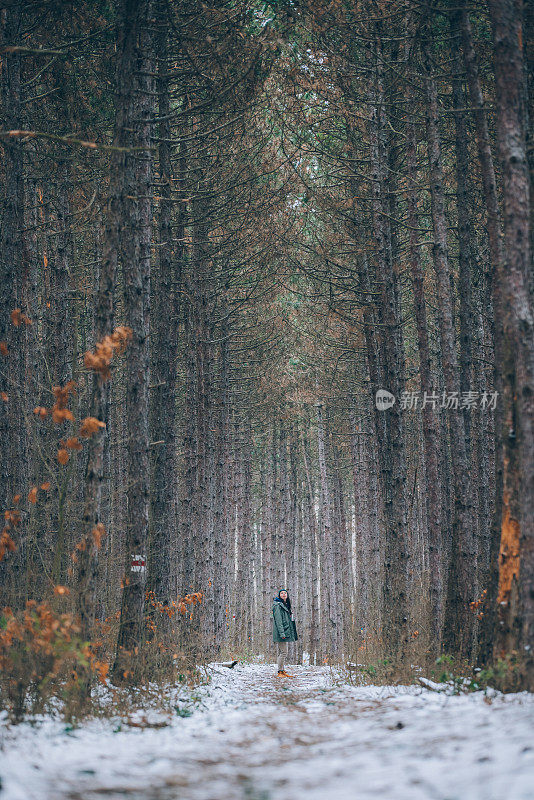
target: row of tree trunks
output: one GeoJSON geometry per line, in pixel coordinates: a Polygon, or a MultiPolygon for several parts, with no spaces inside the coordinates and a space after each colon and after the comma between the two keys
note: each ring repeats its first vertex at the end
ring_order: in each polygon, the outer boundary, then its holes
{"type": "MultiPolygon", "coordinates": [[[[230,10],[164,0],[116,0],[108,10],[113,26],[87,5],[83,27],[92,33],[73,44],[53,3],[46,14],[60,29],[47,33],[28,7],[14,0],[1,10],[2,196],[0,335],[0,438],[4,447],[0,476],[3,509],[20,508],[20,534],[6,525],[11,571],[0,576],[16,609],[32,597],[70,603],[80,616],[84,640],[121,608],[114,681],[134,678],[147,631],[158,615],[146,602],[148,588],[164,605],[191,591],[202,591],[202,609],[185,617],[198,656],[214,657],[220,650],[271,652],[271,598],[282,587],[293,597],[302,650],[324,660],[361,652],[399,664],[445,651],[463,659],[521,656],[524,682],[532,684],[533,323],[529,225],[532,211],[528,170],[532,71],[524,61],[522,38],[531,27],[518,0],[490,0],[490,19],[465,3],[422,16],[417,6],[389,9],[375,3],[328,10],[329,26],[308,6],[293,11],[305,24],[291,28],[298,57],[288,71],[288,50],[276,18],[254,33],[248,3],[230,10]],[[113,383],[82,369],[82,354],[111,332],[118,323],[133,331],[126,355],[113,363],[113,383]],[[103,424],[66,463],[58,463],[58,446],[86,414],[103,424]],[[52,388],[76,380],[72,425],[51,419],[52,388]],[[495,390],[500,398],[495,412],[455,405],[455,397],[495,390]],[[100,86],[82,80],[77,64],[87,62],[104,86],[116,82],[115,106],[101,101],[100,86]],[[407,408],[405,395],[419,392],[432,401],[407,408]],[[395,397],[389,408],[378,407],[377,392],[386,389],[395,397]],[[50,62],[42,47],[45,38],[62,45],[50,62]],[[498,134],[498,164],[493,164],[494,133],[498,134]],[[82,103],[70,105],[67,86],[82,103]]],[[[163,615],[163,630],[174,646],[173,627],[163,615]]]]}

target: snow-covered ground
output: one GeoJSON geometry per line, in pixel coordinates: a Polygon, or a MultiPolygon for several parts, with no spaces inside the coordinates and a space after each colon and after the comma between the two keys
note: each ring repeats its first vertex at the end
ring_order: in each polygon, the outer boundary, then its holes
{"type": "Polygon", "coordinates": [[[483,692],[454,696],[413,686],[385,687],[350,687],[326,667],[294,667],[295,679],[275,679],[273,665],[239,665],[233,670],[213,666],[211,683],[197,689],[194,707],[176,701],[182,715],[166,716],[152,710],[129,719],[135,723],[169,722],[165,727],[132,727],[118,718],[93,720],[72,731],[59,721],[49,719],[34,727],[28,724],[2,729],[0,760],[1,800],[172,800],[365,800],[372,797],[384,800],[533,800],[534,796],[534,696],[526,694],[485,696],[483,692]]]}

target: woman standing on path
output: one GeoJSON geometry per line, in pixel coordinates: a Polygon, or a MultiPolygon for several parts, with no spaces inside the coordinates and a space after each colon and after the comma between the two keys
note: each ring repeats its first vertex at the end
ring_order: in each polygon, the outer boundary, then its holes
{"type": "Polygon", "coordinates": [[[288,653],[288,643],[296,641],[298,638],[295,623],[291,609],[291,603],[287,590],[280,590],[277,596],[274,598],[272,611],[273,615],[273,641],[277,643],[278,661],[278,670],[277,677],[294,677],[285,672],[284,663],[288,653]]]}

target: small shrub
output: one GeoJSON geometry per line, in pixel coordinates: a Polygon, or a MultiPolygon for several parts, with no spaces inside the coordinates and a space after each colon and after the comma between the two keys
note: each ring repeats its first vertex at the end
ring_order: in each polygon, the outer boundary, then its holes
{"type": "Polygon", "coordinates": [[[197,665],[200,654],[195,609],[202,601],[202,593],[198,592],[187,594],[167,604],[160,602],[152,589],[145,592],[145,627],[144,638],[139,647],[134,684],[145,685],[155,681],[164,684],[180,684],[195,685],[199,679],[197,665]]]}
{"type": "Polygon", "coordinates": [[[516,692],[521,691],[522,685],[522,678],[519,660],[516,653],[512,653],[503,658],[498,659],[490,666],[479,670],[476,674],[475,680],[480,689],[490,686],[503,692],[516,692]]]}
{"type": "Polygon", "coordinates": [[[96,674],[102,682],[106,680],[108,665],[96,658],[90,644],[81,640],[79,624],[71,614],[55,612],[47,602],[38,603],[30,600],[22,612],[15,613],[9,608],[3,609],[0,618],[0,680],[2,703],[13,721],[19,722],[27,712],[34,714],[42,711],[50,697],[57,697],[64,701],[64,711],[67,718],[75,717],[75,706],[80,702],[82,677],[89,672],[96,674]]]}
{"type": "Polygon", "coordinates": [[[503,692],[515,692],[521,690],[521,674],[520,665],[516,653],[512,653],[501,659],[496,660],[493,664],[481,669],[475,669],[466,662],[458,662],[451,655],[445,654],[436,659],[436,669],[432,670],[432,676],[435,680],[448,685],[454,694],[479,691],[485,691],[490,687],[503,692]]]}
{"type": "Polygon", "coordinates": [[[457,664],[451,655],[445,654],[436,659],[435,663],[437,668],[432,671],[433,678],[440,683],[448,684],[451,688],[454,695],[463,692],[476,690],[470,678],[471,668],[468,664],[457,664]]]}
{"type": "Polygon", "coordinates": [[[359,685],[370,683],[375,684],[383,684],[390,683],[392,679],[392,660],[387,658],[378,659],[374,662],[365,664],[357,664],[350,662],[346,665],[346,670],[348,674],[348,683],[359,685]]]}

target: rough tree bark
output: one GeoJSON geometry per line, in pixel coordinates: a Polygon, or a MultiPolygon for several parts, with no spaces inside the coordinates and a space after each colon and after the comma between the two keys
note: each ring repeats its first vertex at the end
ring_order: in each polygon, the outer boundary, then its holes
{"type": "Polygon", "coordinates": [[[119,42],[124,36],[126,49],[133,54],[132,73],[124,79],[132,81],[132,100],[126,125],[131,131],[128,144],[136,149],[126,153],[123,166],[125,195],[124,200],[125,215],[119,233],[123,272],[125,320],[132,331],[132,339],[127,351],[126,379],[127,383],[126,405],[128,470],[127,485],[128,506],[126,538],[126,559],[117,652],[113,670],[114,681],[119,682],[136,677],[137,655],[143,640],[143,616],[145,596],[145,570],[132,569],[132,556],[139,556],[146,561],[148,541],[149,486],[150,481],[148,419],[149,358],[149,310],[152,218],[152,151],[154,108],[154,74],[152,1],[146,0],[139,4],[131,0],[120,0],[118,12],[119,42]]]}
{"type": "MultiPolygon", "coordinates": [[[[454,485],[454,508],[453,533],[449,573],[444,635],[444,646],[447,651],[463,656],[470,654],[472,646],[473,615],[468,604],[474,600],[473,588],[474,566],[476,562],[475,541],[472,532],[472,496],[467,459],[465,429],[463,412],[453,406],[449,414],[449,424],[454,485]]],[[[429,51],[425,45],[423,52],[426,70],[425,83],[427,102],[427,122],[428,156],[430,176],[432,218],[434,234],[433,254],[438,302],[438,315],[445,389],[448,396],[458,398],[460,390],[458,363],[452,314],[452,304],[444,194],[444,185],[438,117],[438,103],[436,85],[433,77],[429,51]]]]}
{"type": "MultiPolygon", "coordinates": [[[[497,308],[502,311],[503,333],[500,367],[503,393],[503,473],[500,580],[499,601],[506,604],[502,619],[507,650],[520,650],[523,661],[524,688],[534,689],[534,318],[532,298],[529,289],[529,279],[532,266],[530,259],[529,202],[529,178],[526,151],[526,119],[523,94],[522,3],[518,0],[488,0],[493,33],[497,104],[497,131],[503,182],[504,212],[504,241],[506,268],[497,272],[494,279],[494,293],[497,308]],[[520,578],[520,605],[518,611],[513,608],[518,565],[520,578]]],[[[496,652],[501,652],[502,639],[499,635],[496,652]]]]}
{"type": "MultiPolygon", "coordinates": [[[[400,310],[398,276],[392,261],[391,231],[388,222],[388,206],[384,188],[384,166],[387,162],[386,144],[384,140],[386,123],[381,68],[382,54],[377,44],[373,69],[373,84],[369,116],[369,131],[373,236],[376,250],[377,276],[380,289],[379,309],[382,334],[383,371],[387,379],[387,387],[397,401],[385,411],[377,409],[377,418],[384,417],[386,440],[379,439],[378,446],[382,451],[381,462],[382,488],[386,527],[385,536],[384,624],[383,637],[387,654],[396,661],[402,661],[408,640],[409,608],[407,593],[408,551],[407,527],[406,460],[403,419],[400,399],[405,383],[404,373],[405,367],[400,310]]],[[[375,388],[387,388],[383,382],[375,388]]]]}
{"type": "Polygon", "coordinates": [[[334,533],[332,515],[332,506],[327,468],[325,438],[325,428],[322,404],[317,404],[317,438],[320,485],[322,533],[322,546],[324,550],[324,585],[322,593],[322,597],[324,604],[324,619],[327,624],[325,633],[327,638],[330,656],[336,655],[341,642],[342,635],[338,591],[338,586],[336,581],[334,533]]]}
{"type": "MultiPolygon", "coordinates": [[[[177,405],[176,401],[178,333],[180,310],[180,291],[184,253],[185,203],[179,202],[174,234],[178,244],[174,247],[171,193],[172,176],[170,110],[167,43],[169,22],[166,16],[166,4],[161,3],[159,10],[159,29],[156,35],[156,50],[158,57],[158,75],[157,82],[159,126],[159,141],[158,145],[159,163],[160,200],[158,221],[159,235],[158,260],[154,283],[154,313],[150,324],[153,335],[151,369],[151,392],[150,397],[152,469],[150,519],[150,546],[147,581],[157,600],[165,604],[170,602],[173,590],[173,550],[176,546],[175,514],[176,502],[176,475],[177,405]]],[[[178,161],[178,177],[183,182],[185,166],[185,145],[181,143],[178,161]]]]}
{"type": "MultiPolygon", "coordinates": [[[[20,370],[22,366],[22,351],[20,331],[11,323],[10,313],[19,306],[24,265],[25,246],[24,237],[24,205],[23,150],[18,137],[6,137],[2,139],[5,181],[3,191],[4,209],[2,219],[0,265],[1,272],[0,313],[0,340],[7,348],[0,356],[2,391],[6,393],[8,400],[0,401],[0,440],[7,449],[0,463],[0,506],[3,512],[11,504],[13,496],[23,488],[17,485],[23,454],[19,454],[21,425],[20,388],[20,370]]],[[[8,131],[20,129],[22,117],[21,94],[21,57],[19,52],[4,52],[2,54],[1,89],[3,127],[8,131]]],[[[12,2],[1,11],[0,44],[6,48],[20,44],[22,3],[12,2]]]]}
{"type": "MultiPolygon", "coordinates": [[[[493,332],[495,355],[494,388],[502,399],[501,373],[499,366],[502,362],[502,343],[503,339],[502,310],[499,305],[500,299],[495,291],[496,281],[495,276],[501,274],[504,268],[504,255],[501,231],[501,222],[496,180],[490,138],[468,12],[464,0],[460,5],[460,28],[463,56],[469,93],[470,104],[473,111],[478,154],[481,172],[491,264],[491,281],[493,305],[493,332]]],[[[479,659],[483,662],[491,661],[497,597],[498,571],[497,559],[501,534],[503,483],[503,450],[501,438],[502,416],[502,402],[498,402],[495,414],[495,510],[491,528],[490,555],[486,601],[483,607],[483,616],[479,634],[479,659]]]]}
{"type": "MultiPolygon", "coordinates": [[[[0,236],[0,341],[2,348],[0,355],[0,389],[3,394],[0,400],[0,440],[4,454],[0,461],[0,514],[12,507],[13,497],[23,490],[22,481],[25,471],[27,439],[25,435],[23,402],[24,392],[21,377],[24,373],[24,345],[21,327],[15,328],[10,316],[15,309],[23,307],[22,284],[27,259],[24,229],[24,190],[22,146],[17,137],[11,138],[2,138],[4,176],[5,180],[2,194],[4,203],[0,236]]],[[[2,56],[1,77],[2,126],[7,131],[20,129],[22,117],[21,58],[20,53],[3,51],[2,56]]],[[[12,2],[0,11],[0,45],[7,48],[21,43],[22,3],[12,2]]],[[[16,558],[10,577],[10,595],[14,601],[20,591],[21,579],[18,574],[21,564],[20,558],[16,558]]],[[[0,568],[0,582],[4,582],[5,563],[0,568]]]]}
{"type": "MultiPolygon", "coordinates": [[[[426,521],[428,526],[428,542],[430,581],[430,606],[432,645],[435,652],[440,650],[443,622],[443,559],[442,504],[438,459],[440,435],[439,428],[439,416],[430,403],[422,407],[422,421],[424,452],[426,521]]],[[[413,304],[416,323],[421,397],[430,396],[434,388],[433,383],[424,281],[420,252],[417,183],[418,176],[416,131],[414,121],[410,115],[407,122],[406,135],[406,161],[408,173],[407,190],[407,208],[409,231],[409,260],[414,298],[413,304]]],[[[408,113],[414,99],[412,86],[409,82],[406,89],[408,113]]],[[[408,61],[413,42],[408,39],[406,59],[408,61]]]]}

